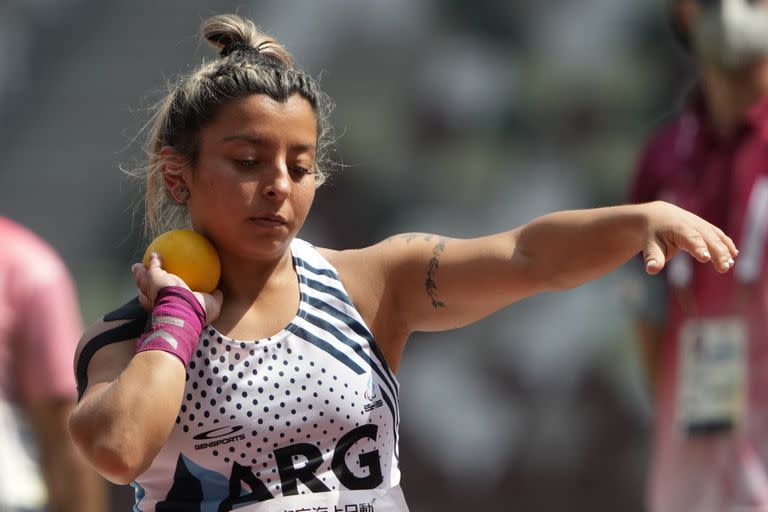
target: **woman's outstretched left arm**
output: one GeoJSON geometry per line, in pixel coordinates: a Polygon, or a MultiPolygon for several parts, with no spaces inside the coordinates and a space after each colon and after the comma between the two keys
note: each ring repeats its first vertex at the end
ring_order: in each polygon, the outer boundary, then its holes
{"type": "Polygon", "coordinates": [[[517,300],[540,292],[572,288],[608,273],[642,251],[648,273],[657,274],[677,251],[683,250],[702,263],[711,261],[717,272],[726,272],[731,266],[738,251],[731,240],[721,230],[693,214],[667,203],[658,201],[652,203],[558,212],[543,216],[513,230],[485,237],[462,240],[424,234],[407,234],[395,236],[368,248],[339,254],[339,260],[365,283],[358,295],[371,313],[373,322],[404,335],[414,331],[431,331],[444,330],[469,324],[517,300]]]}

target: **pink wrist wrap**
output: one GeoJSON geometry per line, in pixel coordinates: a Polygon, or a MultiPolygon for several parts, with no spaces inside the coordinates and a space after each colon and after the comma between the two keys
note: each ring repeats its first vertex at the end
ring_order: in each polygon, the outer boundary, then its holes
{"type": "Polygon", "coordinates": [[[152,312],[151,327],[136,340],[136,353],[148,350],[160,350],[173,354],[186,366],[198,342],[200,334],[205,324],[205,312],[196,297],[187,289],[176,286],[162,287],[158,292],[152,312]]]}

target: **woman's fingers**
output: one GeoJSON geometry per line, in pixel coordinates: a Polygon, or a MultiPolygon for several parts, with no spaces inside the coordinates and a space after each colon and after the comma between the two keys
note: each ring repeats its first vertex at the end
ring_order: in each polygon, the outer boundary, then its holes
{"type": "Polygon", "coordinates": [[[144,290],[146,287],[147,275],[147,271],[143,264],[139,263],[132,264],[131,270],[134,276],[135,281],[137,286],[139,290],[144,290]]]}
{"type": "MultiPolygon", "coordinates": [[[[152,253],[145,267],[142,263],[135,263],[131,268],[137,285],[139,303],[149,312],[154,306],[154,302],[158,292],[162,288],[169,286],[179,286],[189,289],[185,282],[177,276],[169,273],[162,268],[162,261],[158,253],[152,253]]],[[[222,293],[218,289],[212,294],[194,293],[206,312],[209,323],[219,316],[222,300],[222,293]]]]}
{"type": "Polygon", "coordinates": [[[668,253],[668,249],[661,238],[657,236],[649,236],[643,251],[646,272],[650,274],[656,274],[662,270],[665,265],[668,253]]]}
{"type": "Polygon", "coordinates": [[[219,315],[223,299],[223,293],[218,289],[210,294],[198,292],[193,292],[196,297],[202,306],[206,313],[206,322],[209,323],[215,320],[219,315]]]}
{"type": "Polygon", "coordinates": [[[676,245],[679,249],[686,251],[698,261],[704,263],[718,260],[718,250],[713,251],[710,249],[717,249],[713,240],[713,233],[709,233],[702,227],[695,227],[685,224],[676,228],[672,238],[672,243],[676,245]]]}
{"type": "Polygon", "coordinates": [[[657,232],[655,237],[651,236],[646,248],[646,269],[650,274],[658,273],[672,254],[670,250],[672,247],[687,251],[693,258],[702,263],[711,262],[718,272],[725,272],[734,266],[734,258],[738,253],[733,241],[718,228],[696,217],[693,222],[678,224],[668,230],[657,232]],[[661,261],[657,257],[659,252],[665,257],[661,261]]]}
{"type": "Polygon", "coordinates": [[[153,251],[150,256],[149,261],[147,266],[147,270],[161,269],[162,267],[161,260],[159,254],[153,251]]]}
{"type": "Polygon", "coordinates": [[[725,234],[721,229],[715,226],[711,226],[720,240],[727,248],[729,252],[731,258],[735,258],[739,253],[738,249],[732,239],[725,234]]]}
{"type": "Polygon", "coordinates": [[[734,264],[734,258],[737,252],[734,243],[719,228],[703,221],[698,227],[699,231],[706,244],[711,255],[711,260],[713,265],[717,271],[723,273],[729,270],[734,264]]]}
{"type": "Polygon", "coordinates": [[[146,295],[142,292],[140,290],[138,294],[138,299],[141,306],[147,311],[151,311],[153,307],[146,295]]]}

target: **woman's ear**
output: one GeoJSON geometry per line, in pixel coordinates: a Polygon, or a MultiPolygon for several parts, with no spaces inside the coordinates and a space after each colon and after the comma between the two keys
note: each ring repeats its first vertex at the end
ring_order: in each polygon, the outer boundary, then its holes
{"type": "Polygon", "coordinates": [[[162,169],[161,170],[165,186],[171,196],[179,203],[185,203],[189,198],[189,188],[186,181],[189,175],[186,171],[189,170],[188,160],[174,148],[170,146],[164,146],[160,151],[162,169]]]}

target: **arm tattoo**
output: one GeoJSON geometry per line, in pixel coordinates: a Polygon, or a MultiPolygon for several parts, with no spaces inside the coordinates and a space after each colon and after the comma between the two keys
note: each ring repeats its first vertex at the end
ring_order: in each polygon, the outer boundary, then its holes
{"type": "Polygon", "coordinates": [[[431,234],[417,233],[407,233],[398,236],[406,241],[406,244],[410,243],[413,239],[421,238],[425,241],[429,241],[436,236],[431,234]]]}
{"type": "Polygon", "coordinates": [[[434,279],[435,277],[435,273],[439,266],[438,256],[445,250],[446,239],[441,239],[435,246],[432,251],[432,255],[427,266],[427,271],[425,281],[425,285],[426,291],[431,300],[432,306],[436,309],[445,308],[446,304],[438,299],[437,294],[437,285],[434,279]]]}

